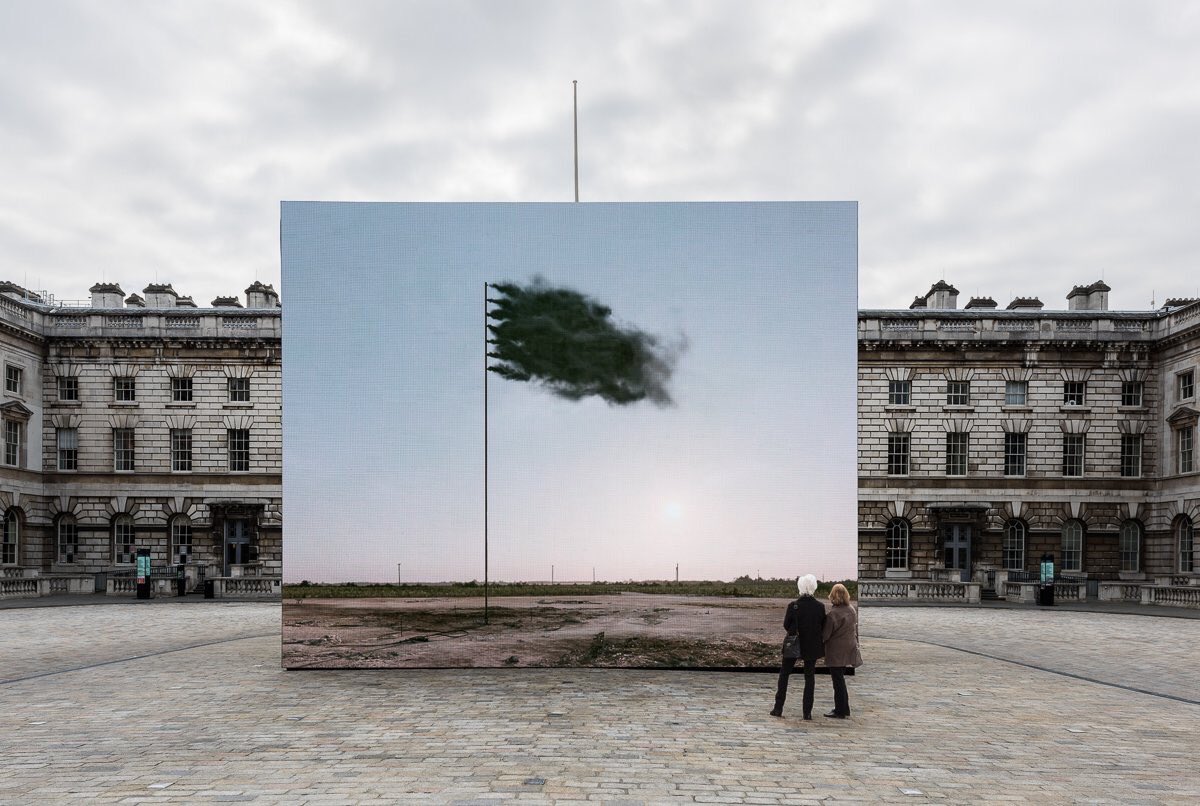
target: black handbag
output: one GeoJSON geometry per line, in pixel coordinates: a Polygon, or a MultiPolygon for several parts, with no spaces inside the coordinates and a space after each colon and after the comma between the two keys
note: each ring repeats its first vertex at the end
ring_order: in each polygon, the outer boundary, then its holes
{"type": "Polygon", "coordinates": [[[796,659],[800,659],[802,655],[800,644],[800,637],[798,633],[794,635],[787,635],[784,640],[782,650],[784,658],[796,659]]]}

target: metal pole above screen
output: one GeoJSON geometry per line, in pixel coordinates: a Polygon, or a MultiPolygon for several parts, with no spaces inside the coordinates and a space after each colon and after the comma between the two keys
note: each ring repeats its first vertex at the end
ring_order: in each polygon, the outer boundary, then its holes
{"type": "Polygon", "coordinates": [[[488,324],[487,320],[488,306],[488,283],[484,281],[484,315],[483,319],[484,329],[484,450],[484,595],[485,599],[484,608],[484,623],[488,624],[489,612],[488,535],[488,377],[488,324]]]}

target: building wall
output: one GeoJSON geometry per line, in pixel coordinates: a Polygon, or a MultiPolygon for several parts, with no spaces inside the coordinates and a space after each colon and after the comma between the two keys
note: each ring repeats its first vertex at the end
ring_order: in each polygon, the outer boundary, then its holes
{"type": "MultiPolygon", "coordinates": [[[[28,446],[23,468],[0,467],[0,512],[16,507],[22,517],[21,556],[6,572],[97,574],[133,566],[114,555],[114,522],[127,516],[133,520],[134,549],[149,548],[154,567],[177,564],[170,538],[171,519],[185,517],[192,527],[191,563],[209,575],[225,573],[225,522],[238,518],[248,524],[262,574],[282,574],[282,458],[280,312],[277,306],[258,308],[52,308],[0,296],[0,326],[4,357],[18,353],[29,369],[31,392],[20,401],[35,411],[28,424],[28,446]],[[191,429],[192,470],[173,470],[169,437],[172,428],[191,429]],[[230,470],[227,438],[229,429],[249,430],[249,469],[230,470]],[[114,461],[114,428],[131,428],[134,435],[134,470],[117,470],[114,461]],[[78,436],[77,468],[59,468],[57,433],[62,428],[75,428],[78,436]],[[78,548],[69,559],[60,552],[57,529],[64,518],[74,519],[78,548]],[[136,400],[117,401],[113,383],[116,376],[136,378],[136,400]],[[230,400],[228,378],[249,378],[249,402],[230,400]],[[192,401],[172,400],[172,377],[191,378],[192,401]],[[79,400],[60,400],[58,377],[75,378],[79,400]]],[[[4,405],[19,401],[7,394],[4,405]]]]}
{"type": "Polygon", "coordinates": [[[1194,370],[1200,381],[1200,302],[1169,311],[1144,312],[921,309],[859,312],[859,577],[925,576],[944,564],[941,525],[960,522],[974,529],[970,555],[973,572],[1004,568],[1003,545],[1005,525],[1015,518],[1027,527],[1023,567],[1032,573],[1042,553],[1052,553],[1061,564],[1064,523],[1077,519],[1085,529],[1082,569],[1090,578],[1122,577],[1119,537],[1122,524],[1132,519],[1144,529],[1140,568],[1142,576],[1175,573],[1179,568],[1173,528],[1182,512],[1200,524],[1200,473],[1178,474],[1175,427],[1167,420],[1195,402],[1175,400],[1176,373],[1194,370]],[[886,569],[886,526],[897,517],[911,524],[908,568],[901,571],[886,569]],[[1004,476],[1004,432],[1027,432],[1027,466],[1024,476],[1004,476]],[[946,475],[946,434],[951,430],[970,433],[966,475],[946,475]],[[911,433],[910,468],[906,475],[888,475],[888,433],[894,431],[911,433]],[[1084,471],[1082,477],[1063,476],[1063,432],[1086,434],[1084,471]],[[1132,479],[1121,475],[1122,433],[1142,433],[1142,474],[1132,479]],[[946,390],[948,380],[970,380],[971,398],[968,406],[947,405],[946,390]],[[1086,381],[1086,399],[1082,407],[1064,404],[1064,381],[1086,381]],[[1133,380],[1144,382],[1142,406],[1122,406],[1122,382],[1133,380]],[[907,406],[889,403],[889,380],[911,381],[911,400],[907,406]],[[1006,381],[1028,382],[1026,406],[1005,405],[1006,381]]]}

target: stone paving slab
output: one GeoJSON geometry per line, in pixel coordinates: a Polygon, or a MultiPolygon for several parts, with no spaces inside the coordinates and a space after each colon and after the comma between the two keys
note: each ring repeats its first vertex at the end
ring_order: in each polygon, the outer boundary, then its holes
{"type": "MultiPolygon", "coordinates": [[[[252,629],[278,622],[278,605],[244,605],[247,611],[187,607],[189,622],[178,622],[168,609],[85,608],[61,628],[62,608],[36,610],[14,630],[13,611],[0,613],[0,671],[6,672],[14,653],[33,653],[46,636],[75,635],[77,666],[97,656],[105,665],[0,685],[0,803],[419,803],[452,804],[563,803],[593,804],[710,803],[1194,803],[1200,801],[1200,706],[1117,687],[1144,682],[1144,670],[1113,685],[1093,683],[929,644],[920,635],[945,631],[979,640],[985,626],[1000,637],[1046,627],[996,612],[994,625],[974,624],[965,610],[905,610],[900,624],[878,606],[864,614],[863,654],[868,662],[850,682],[852,719],[801,721],[793,699],[781,721],[768,716],[774,684],[772,675],[595,670],[531,670],[282,672],[278,636],[253,637],[171,652],[168,647],[233,626],[252,629]],[[124,662],[110,662],[126,635],[147,630],[161,637],[164,652],[124,662]]],[[[1071,656],[1073,635],[1088,648],[1114,657],[1126,635],[1086,622],[1090,614],[1070,614],[1038,660],[1055,663],[1071,656]]],[[[1196,669],[1200,644],[1190,634],[1179,639],[1179,657],[1196,669]]],[[[832,707],[830,683],[819,679],[817,709],[832,707]]],[[[1159,620],[1139,618],[1138,628],[1154,630],[1159,620]]]]}
{"type": "Polygon", "coordinates": [[[1061,611],[1048,608],[999,611],[956,608],[886,608],[875,606],[861,609],[860,635],[917,640],[971,651],[1092,679],[1180,698],[1200,704],[1200,620],[1155,617],[1104,612],[1061,611]]]}
{"type": "Polygon", "coordinates": [[[212,599],[202,605],[172,606],[153,605],[148,602],[119,602],[102,606],[13,608],[0,610],[0,683],[18,678],[51,672],[233,638],[279,634],[281,620],[279,604],[217,602],[212,599]]]}

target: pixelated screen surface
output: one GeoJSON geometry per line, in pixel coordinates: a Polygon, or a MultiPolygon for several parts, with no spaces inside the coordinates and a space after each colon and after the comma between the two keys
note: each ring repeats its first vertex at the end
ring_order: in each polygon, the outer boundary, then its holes
{"type": "Polygon", "coordinates": [[[828,580],[854,578],[856,565],[856,340],[857,206],[853,202],[494,204],[284,202],[281,225],[284,314],[284,665],[294,667],[540,666],[750,666],[777,662],[783,612],[800,573],[828,580]]]}

